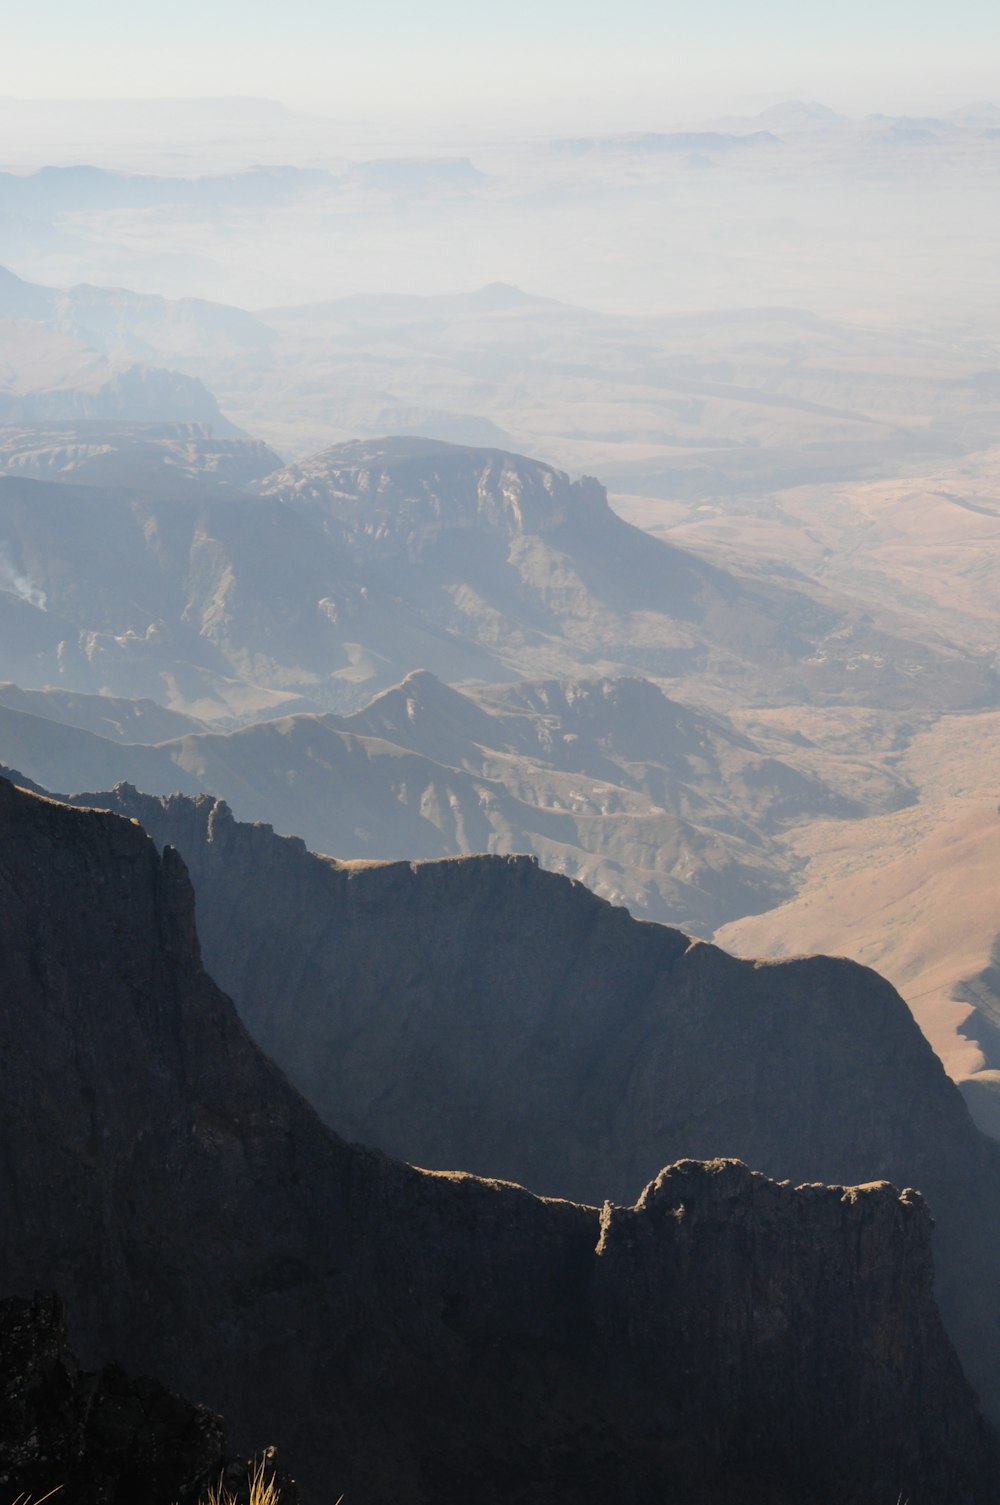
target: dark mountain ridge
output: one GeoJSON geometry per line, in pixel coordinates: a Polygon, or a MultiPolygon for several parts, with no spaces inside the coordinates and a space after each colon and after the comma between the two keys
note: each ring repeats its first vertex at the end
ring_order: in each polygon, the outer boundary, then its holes
{"type": "Polygon", "coordinates": [[[733,1154],[777,1177],[852,1182],[883,1178],[921,1187],[937,1219],[937,1298],[963,1362],[993,1415],[1000,1416],[1000,1354],[992,1340],[1000,1315],[1000,1146],[976,1130],[961,1096],[893,987],[867,968],[828,956],[762,964],[737,959],[664,926],[642,922],[526,858],[475,857],[424,863],[337,863],[263,827],[238,824],[224,805],[204,797],[154,799],[122,787],[110,794],[79,796],[140,820],[158,845],[175,845],[191,870],[207,964],[234,999],[247,1026],[332,1126],[418,1163],[506,1176],[542,1193],[631,1202],[659,1164],[682,1156],[733,1154]]]}
{"type": "Polygon", "coordinates": [[[135,1361],[229,1414],[242,1432],[265,1425],[318,1499],[337,1491],[407,1504],[662,1502],[665,1477],[677,1505],[882,1504],[901,1490],[917,1505],[988,1505],[998,1473],[997,1441],[983,1425],[933,1307],[928,1213],[915,1192],[774,1185],[734,1161],[686,1162],[662,1172],[631,1211],[540,1200],[514,1186],[416,1170],[336,1138],[252,1043],[199,961],[190,884],[176,852],[157,852],[139,826],[109,813],[71,809],[0,782],[0,1059],[3,1063],[0,1282],[11,1292],[49,1283],[67,1297],[84,1363],[111,1356],[135,1361]]]}

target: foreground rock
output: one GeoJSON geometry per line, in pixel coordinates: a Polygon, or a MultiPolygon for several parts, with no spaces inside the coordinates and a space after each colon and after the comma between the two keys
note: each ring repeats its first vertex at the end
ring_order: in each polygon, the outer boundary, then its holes
{"type": "Polygon", "coordinates": [[[231,1418],[239,1439],[273,1437],[311,1496],[471,1505],[662,1502],[665,1478],[678,1505],[880,1504],[903,1493],[915,1505],[990,1502],[1000,1461],[933,1306],[930,1221],[919,1197],[891,1189],[780,1187],[728,1160],[668,1169],[630,1212],[539,1200],[516,1186],[417,1170],[337,1139],[250,1041],[230,1004],[200,967],[188,876],[174,851],[160,857],[141,828],[112,814],[70,808],[0,783],[0,1130],[0,1286],[24,1294],[44,1282],[69,1300],[74,1338],[88,1366],[114,1359],[149,1372],[231,1418]]]}
{"type": "MultiPolygon", "coordinates": [[[[61,1303],[51,1294],[0,1302],[0,1492],[5,1498],[42,1497],[52,1491],[73,1505],[194,1505],[222,1481],[237,1494],[246,1494],[248,1475],[256,1465],[227,1455],[223,1422],[204,1407],[183,1400],[152,1379],[133,1378],[112,1364],[97,1374],[82,1372],[69,1346],[61,1303]]],[[[295,1505],[294,1481],[277,1474],[274,1460],[264,1452],[256,1464],[281,1487],[283,1505],[295,1505]]]]}

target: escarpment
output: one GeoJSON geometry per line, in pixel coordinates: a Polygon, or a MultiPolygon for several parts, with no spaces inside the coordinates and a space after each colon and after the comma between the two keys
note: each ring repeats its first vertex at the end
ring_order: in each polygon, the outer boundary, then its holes
{"type": "Polygon", "coordinates": [[[936,1218],[937,1295],[950,1332],[991,1414],[1000,1419],[1000,1355],[993,1337],[1000,1323],[1000,1150],[974,1127],[962,1099],[893,988],[872,971],[842,960],[816,957],[771,964],[744,962],[663,926],[642,923],[525,858],[471,858],[428,863],[342,864],[309,854],[301,843],[234,820],[224,804],[208,798],[149,798],[123,785],[109,795],[83,796],[138,818],[159,844],[174,843],[185,856],[197,893],[199,926],[210,971],[233,997],[251,1032],[335,1129],[417,1163],[509,1177],[540,1193],[630,1203],[661,1165],[687,1156],[735,1155],[776,1178],[853,1183],[884,1179],[923,1190],[936,1218]]]}
{"type": "Polygon", "coordinates": [[[199,962],[190,885],[182,861],[118,815],[60,805],[0,782],[0,1028],[1,1032],[0,1289],[22,1296],[45,1284],[68,1300],[73,1337],[88,1367],[117,1358],[229,1416],[241,1445],[267,1435],[315,1500],[338,1493],[407,1504],[662,1502],[666,1485],[677,1505],[879,1504],[902,1493],[916,1505],[988,1505],[1000,1461],[932,1303],[929,1219],[919,1197],[885,1187],[852,1190],[779,1187],[729,1161],[673,1167],[628,1211],[541,1200],[513,1185],[415,1169],[337,1138],[254,1044],[199,962]]]}

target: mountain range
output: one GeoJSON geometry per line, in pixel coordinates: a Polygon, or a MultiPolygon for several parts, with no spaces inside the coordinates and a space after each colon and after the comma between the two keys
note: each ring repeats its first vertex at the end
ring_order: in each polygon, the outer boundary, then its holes
{"type": "Polygon", "coordinates": [[[650,681],[634,678],[530,682],[461,693],[421,670],[350,716],[302,714],[277,717],[228,733],[143,702],[0,685],[0,759],[50,789],[100,789],[125,780],[151,794],[208,792],[226,799],[241,818],[266,821],[320,851],[344,858],[434,857],[473,852],[535,852],[545,867],[584,879],[593,890],[647,918],[666,919],[704,935],[737,915],[769,908],[792,894],[796,864],[790,860],[783,833],[803,820],[825,816],[845,819],[908,800],[905,784],[885,787],[854,800],[756,747],[721,716],[697,712],[667,697],[650,681]]]}
{"type": "MultiPolygon", "coordinates": [[[[921,640],[905,617],[875,617],[850,601],[801,582],[774,584],[721,569],[628,525],[609,508],[603,488],[520,456],[414,439],[342,446],[252,483],[252,494],[211,485],[212,447],[206,444],[203,490],[187,485],[165,499],[127,487],[69,486],[0,475],[0,541],[8,573],[0,605],[9,650],[7,676],[30,688],[46,684],[157,699],[186,714],[246,714],[297,697],[324,709],[349,710],[418,667],[451,682],[574,675],[582,666],[676,678],[697,672],[702,682],[757,698],[848,698],[855,703],[963,707],[990,701],[997,693],[989,662],[954,645],[921,640]]],[[[183,453],[198,468],[197,444],[183,453]]]]}
{"type": "Polygon", "coordinates": [[[42,286],[0,268],[0,316],[43,337],[72,339],[115,367],[137,363],[180,371],[212,390],[230,420],[296,459],[349,439],[404,434],[512,450],[549,459],[569,471],[596,474],[612,493],[658,499],[663,513],[682,503],[736,510],[788,487],[900,476],[917,463],[947,463],[992,443],[997,417],[996,372],[988,344],[968,334],[817,315],[786,303],[694,313],[604,314],[503,282],[439,295],[358,295],[250,310],[203,298],[174,298],[114,285],[42,286]]]}

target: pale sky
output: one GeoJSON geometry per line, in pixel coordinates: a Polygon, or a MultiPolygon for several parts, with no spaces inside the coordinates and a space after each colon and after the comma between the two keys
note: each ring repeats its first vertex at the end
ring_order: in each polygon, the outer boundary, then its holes
{"type": "Polygon", "coordinates": [[[443,113],[454,108],[492,118],[544,115],[564,105],[631,108],[639,126],[656,114],[675,116],[754,108],[784,97],[819,97],[848,112],[941,110],[1000,94],[1000,7],[995,0],[734,0],[477,0],[280,0],[40,0],[8,0],[4,10],[0,95],[35,98],[263,95],[309,111],[443,113]]]}

